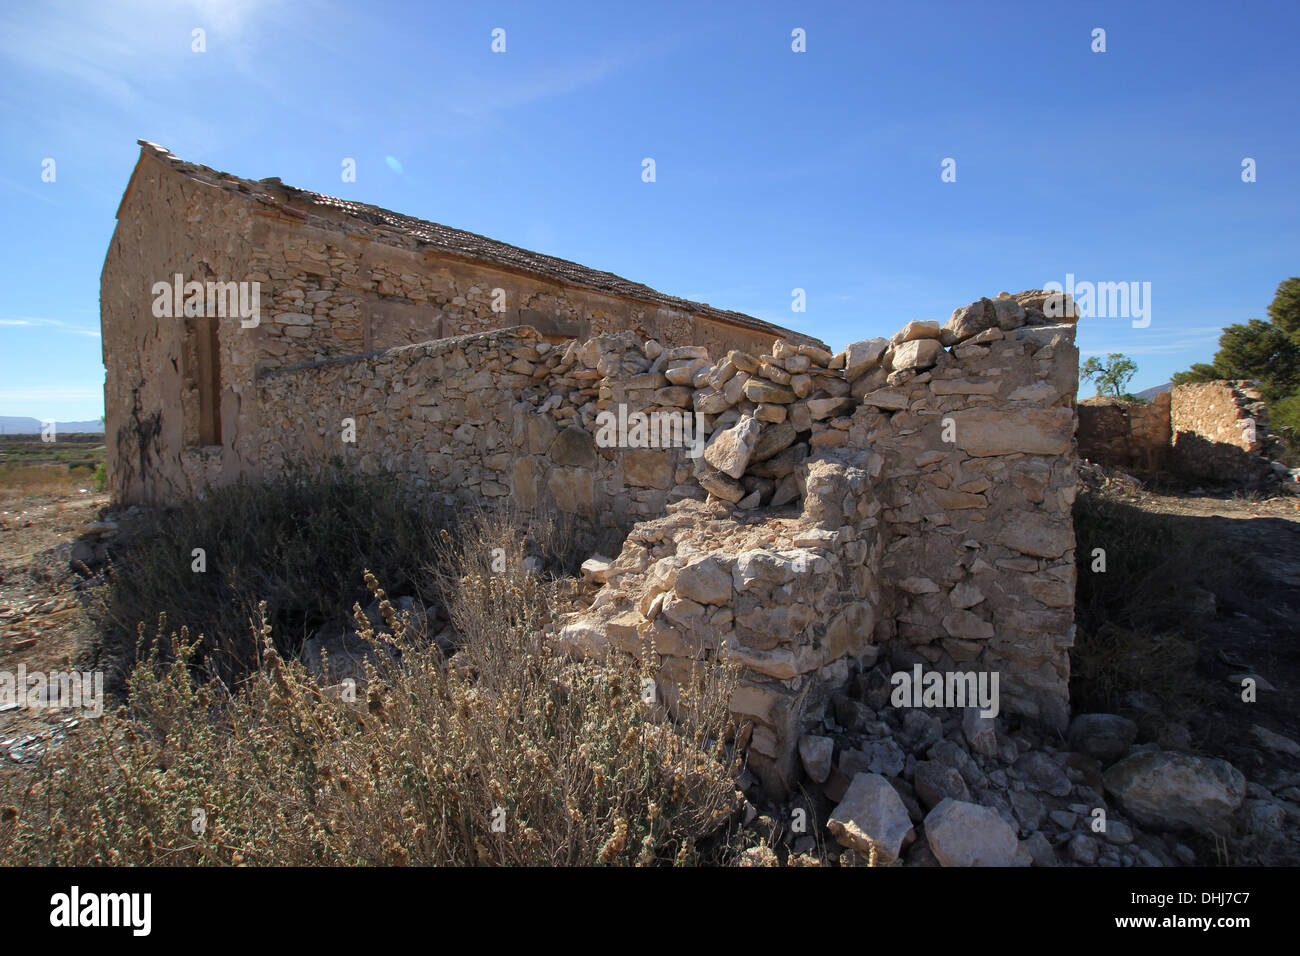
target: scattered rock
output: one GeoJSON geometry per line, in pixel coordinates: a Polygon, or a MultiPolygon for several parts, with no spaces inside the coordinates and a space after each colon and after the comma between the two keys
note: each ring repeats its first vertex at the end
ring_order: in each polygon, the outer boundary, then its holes
{"type": "Polygon", "coordinates": [[[989,756],[995,755],[998,751],[996,718],[982,716],[979,708],[969,707],[962,712],[962,725],[963,733],[972,751],[989,756]]]}
{"type": "Polygon", "coordinates": [[[1072,784],[1063,769],[1047,754],[1040,752],[1030,752],[1019,757],[1015,764],[1015,769],[1022,774],[1030,786],[1056,797],[1065,797],[1072,791],[1072,784]]]}
{"type": "Polygon", "coordinates": [[[1259,744],[1267,749],[1293,756],[1300,756],[1300,744],[1293,740],[1259,725],[1254,725],[1251,730],[1252,735],[1259,744]]]}
{"type": "Polygon", "coordinates": [[[832,739],[824,736],[804,735],[799,740],[799,753],[804,770],[815,783],[822,784],[828,779],[832,766],[834,743],[832,739]]]}
{"type": "Polygon", "coordinates": [[[887,865],[897,860],[904,842],[913,834],[911,821],[903,802],[896,791],[882,775],[866,773],[854,776],[846,794],[829,818],[827,826],[841,845],[866,853],[875,847],[879,862],[887,865]]]}
{"type": "Polygon", "coordinates": [[[1068,737],[1070,744],[1078,751],[1094,758],[1104,765],[1108,765],[1123,756],[1136,739],[1137,727],[1135,723],[1118,715],[1095,713],[1076,715],[1069,726],[1068,737]]]}
{"type": "Polygon", "coordinates": [[[1146,826],[1173,830],[1189,828],[1206,834],[1227,832],[1232,815],[1245,800],[1246,784],[1244,776],[1224,759],[1204,758],[1171,751],[1151,750],[1132,754],[1109,768],[1104,774],[1105,788],[1118,799],[1127,814],[1146,826]]]}
{"type": "Polygon", "coordinates": [[[935,761],[928,760],[917,762],[912,783],[919,801],[927,809],[931,809],[946,799],[970,802],[970,792],[960,773],[954,768],[935,761]]]}
{"type": "Polygon", "coordinates": [[[968,802],[946,799],[930,811],[924,822],[925,835],[931,850],[943,866],[1027,866],[1030,860],[1020,852],[1020,845],[1015,831],[995,810],[968,802]]]}

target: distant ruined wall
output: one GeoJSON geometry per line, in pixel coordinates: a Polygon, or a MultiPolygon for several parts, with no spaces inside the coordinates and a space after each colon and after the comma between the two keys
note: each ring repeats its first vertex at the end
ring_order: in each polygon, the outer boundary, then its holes
{"type": "Polygon", "coordinates": [[[1080,458],[1110,466],[1151,475],[1167,467],[1171,450],[1171,392],[1158,394],[1148,405],[1109,398],[1090,399],[1079,402],[1078,451],[1080,458]]]}
{"type": "Polygon", "coordinates": [[[1274,465],[1273,458],[1282,452],[1268,427],[1267,406],[1249,381],[1217,381],[1177,386],[1146,405],[1107,398],[1088,399],[1079,403],[1078,451],[1081,458],[1144,475],[1166,471],[1179,478],[1254,489],[1273,488],[1285,477],[1285,466],[1274,465]]]}

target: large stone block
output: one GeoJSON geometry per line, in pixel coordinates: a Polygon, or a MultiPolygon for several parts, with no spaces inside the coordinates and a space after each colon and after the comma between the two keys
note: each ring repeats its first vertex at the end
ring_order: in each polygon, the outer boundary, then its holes
{"type": "Polygon", "coordinates": [[[1246,780],[1240,772],[1225,760],[1202,758],[1179,752],[1153,750],[1131,755],[1112,766],[1104,774],[1105,789],[1118,798],[1125,811],[1141,824],[1166,829],[1192,829],[1207,834],[1228,832],[1232,816],[1242,804],[1246,795],[1246,780]]]}
{"type": "Polygon", "coordinates": [[[849,344],[845,350],[845,379],[852,382],[867,372],[879,366],[886,350],[889,346],[889,341],[884,338],[875,338],[849,344]]]}
{"type": "Polygon", "coordinates": [[[1029,854],[1020,852],[1017,833],[994,809],[946,797],[927,814],[924,822],[925,834],[931,850],[942,866],[981,867],[1027,866],[1030,862],[1029,854]]]}
{"type": "Polygon", "coordinates": [[[955,429],[955,444],[961,450],[975,457],[987,457],[1020,453],[1040,455],[1063,455],[1068,451],[1073,432],[1074,416],[1072,409],[1062,407],[1045,409],[1018,406],[1008,408],[978,407],[956,410],[951,413],[955,429]]]}
{"type": "Polygon", "coordinates": [[[739,479],[744,473],[760,434],[761,424],[751,417],[745,415],[732,427],[721,431],[709,442],[703,453],[704,460],[722,473],[734,479],[739,479]]]}
{"type": "Polygon", "coordinates": [[[891,364],[893,371],[920,370],[927,369],[934,365],[943,347],[937,339],[917,339],[902,343],[892,351],[891,364]]]}
{"type": "Polygon", "coordinates": [[[559,432],[550,446],[549,457],[553,463],[560,466],[590,468],[596,463],[595,443],[592,437],[585,429],[575,426],[570,426],[559,432]]]}
{"type": "Polygon", "coordinates": [[[624,479],[627,485],[646,488],[665,489],[673,487],[675,468],[669,451],[651,449],[641,449],[628,452],[623,457],[624,479]]]}
{"type": "Polygon", "coordinates": [[[568,513],[590,516],[594,515],[594,483],[592,471],[584,468],[558,467],[552,469],[548,478],[548,488],[557,508],[568,513]]]}
{"type": "Polygon", "coordinates": [[[898,793],[884,777],[875,773],[860,773],[854,776],[844,797],[836,807],[826,825],[841,845],[866,853],[875,851],[879,862],[887,865],[897,860],[904,844],[913,834],[912,824],[905,805],[898,793]]]}

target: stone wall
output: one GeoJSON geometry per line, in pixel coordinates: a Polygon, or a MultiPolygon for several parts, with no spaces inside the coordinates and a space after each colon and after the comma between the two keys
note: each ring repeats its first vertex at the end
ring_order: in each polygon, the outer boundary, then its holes
{"type": "Polygon", "coordinates": [[[1078,450],[1080,457],[1101,464],[1148,476],[1164,472],[1185,480],[1269,491],[1293,487],[1285,466],[1273,460],[1283,452],[1278,439],[1269,432],[1266,404],[1249,381],[1217,381],[1182,385],[1158,396],[1148,405],[1106,398],[1087,399],[1079,403],[1078,450]]]}
{"type": "Polygon", "coordinates": [[[1276,481],[1279,473],[1271,463],[1278,451],[1275,439],[1268,430],[1267,408],[1259,392],[1248,381],[1218,381],[1183,385],[1173,390],[1171,401],[1172,464],[1179,475],[1208,481],[1258,488],[1276,481]]]}
{"type": "Polygon", "coordinates": [[[738,659],[747,677],[732,706],[747,722],[751,766],[774,792],[794,784],[796,742],[803,729],[821,720],[827,697],[884,652],[895,667],[1000,673],[1003,708],[1060,730],[1068,719],[1068,650],[1073,640],[1075,471],[1071,454],[1078,366],[1072,325],[1049,324],[1042,311],[1042,292],[978,302],[956,312],[948,324],[912,322],[892,338],[855,343],[837,355],[778,342],[770,355],[732,354],[696,371],[695,409],[707,416],[711,439],[693,470],[708,499],[671,505],[667,517],[634,527],[617,559],[601,570],[606,582],[589,611],[562,623],[561,643],[593,653],[633,652],[648,641],[660,656],[662,692],[667,700],[695,662],[718,656],[738,659]]]}
{"type": "MultiPolygon", "coordinates": [[[[522,511],[551,506],[601,527],[626,529],[634,520],[663,514],[669,501],[704,494],[690,479],[689,447],[601,447],[599,411],[627,406],[694,428],[690,414],[691,388],[672,385],[662,369],[669,360],[688,361],[705,351],[693,346],[662,350],[649,359],[641,341],[629,331],[554,347],[531,328],[516,328],[470,335],[261,373],[258,391],[263,432],[255,454],[265,475],[292,463],[320,463],[338,455],[365,470],[384,468],[409,477],[410,487],[448,502],[509,502],[522,511]]],[[[667,438],[691,437],[671,430],[667,438]]]]}
{"type": "Polygon", "coordinates": [[[1170,414],[1171,392],[1158,394],[1148,405],[1108,398],[1094,398],[1079,402],[1078,451],[1081,458],[1126,470],[1151,475],[1168,468],[1172,436],[1170,414]]]}

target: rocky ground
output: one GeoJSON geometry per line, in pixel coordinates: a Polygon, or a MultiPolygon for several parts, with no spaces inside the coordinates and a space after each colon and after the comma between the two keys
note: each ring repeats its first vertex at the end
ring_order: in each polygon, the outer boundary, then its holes
{"type": "MultiPolygon", "coordinates": [[[[1160,703],[1142,692],[1126,694],[1119,714],[1076,714],[1065,737],[1046,736],[1009,718],[983,719],[975,711],[909,710],[891,706],[888,662],[857,676],[848,692],[835,697],[820,727],[801,740],[800,753],[807,778],[802,795],[789,805],[752,807],[749,825],[763,835],[779,857],[840,864],[959,865],[977,864],[1054,866],[1298,865],[1300,860],[1300,721],[1295,702],[1300,680],[1300,507],[1295,497],[1245,497],[1203,488],[1152,488],[1126,475],[1083,467],[1083,479],[1089,489],[1150,513],[1202,524],[1245,566],[1188,592],[1179,637],[1195,648],[1181,679],[1198,707],[1177,719],[1151,713],[1160,703]],[[1242,701],[1242,681],[1250,679],[1258,690],[1254,702],[1242,701]]],[[[753,863],[776,862],[761,850],[749,853],[753,863]]]]}
{"type": "Polygon", "coordinates": [[[1300,773],[1278,767],[1251,779],[1222,758],[1193,754],[1138,740],[1137,723],[1117,714],[1076,715],[1065,738],[1049,738],[1012,720],[982,718],[976,710],[902,709],[890,704],[890,668],[884,664],[856,677],[849,693],[837,695],[820,728],[799,742],[807,782],[803,791],[789,806],[754,806],[749,823],[782,853],[804,854],[828,863],[932,865],[1144,866],[1300,863],[1300,773]]]}

